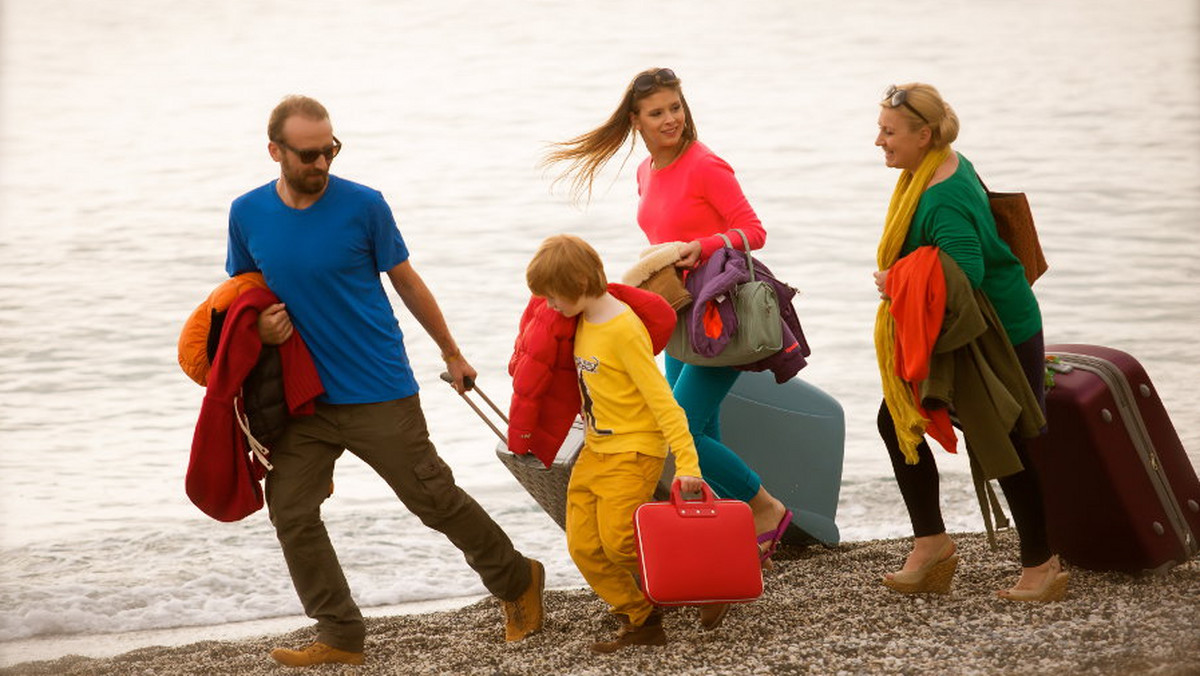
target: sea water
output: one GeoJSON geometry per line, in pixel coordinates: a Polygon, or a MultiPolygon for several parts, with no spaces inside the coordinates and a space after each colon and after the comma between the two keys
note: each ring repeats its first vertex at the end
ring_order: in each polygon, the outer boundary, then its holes
{"type": "MultiPolygon", "coordinates": [[[[1051,268],[1037,286],[1048,342],[1098,342],[1132,352],[1147,366],[1195,463],[1200,465],[1200,406],[1197,402],[1200,318],[1200,74],[1198,9],[1192,0],[1131,3],[1112,0],[827,3],[762,1],[562,2],[226,2],[188,3],[2,0],[0,47],[0,651],[4,662],[19,661],[29,638],[195,627],[195,641],[215,635],[206,625],[302,615],[264,511],[232,525],[209,520],[186,499],[182,483],[202,392],[176,364],[176,340],[183,320],[223,277],[228,202],[278,175],[266,152],[265,118],[282,95],[305,92],[325,102],[344,146],[334,173],[381,189],[393,208],[417,269],[432,288],[484,391],[503,405],[510,393],[506,366],[524,301],[523,267],[542,237],[567,230],[592,241],[617,279],[646,244],[635,223],[634,167],[645,154],[640,146],[618,156],[586,205],[573,205],[538,163],[548,143],[587,131],[610,115],[631,75],[648,66],[670,66],[681,76],[703,140],[730,163],[770,234],[762,259],[801,292],[795,303],[814,352],[801,377],[838,398],[846,411],[847,437],[838,521],[844,541],[905,536],[910,529],[873,425],[880,395],[870,333],[877,299],[871,274],[883,216],[896,175],[874,145],[878,99],[886,85],[920,80],[937,84],[963,121],[956,148],[971,159],[993,189],[1027,191],[1051,268]]],[[[454,547],[411,517],[368,468],[348,454],[340,461],[324,515],[356,598],[367,609],[486,593],[454,547]]],[[[581,586],[560,532],[496,461],[492,433],[439,378],[438,350],[393,295],[434,440],[462,483],[526,552],[546,562],[550,586],[581,586]]],[[[942,455],[943,501],[951,530],[981,530],[964,458],[942,455]]]]}

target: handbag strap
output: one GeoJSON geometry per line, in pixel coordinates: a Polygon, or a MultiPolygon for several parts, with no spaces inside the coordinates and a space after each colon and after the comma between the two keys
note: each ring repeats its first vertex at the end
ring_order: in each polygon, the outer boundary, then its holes
{"type": "MultiPolygon", "coordinates": [[[[747,236],[742,229],[737,228],[732,230],[737,233],[742,237],[749,273],[749,282],[755,282],[755,270],[751,250],[747,236]]],[[[732,242],[726,234],[718,232],[718,236],[724,241],[726,248],[734,248],[732,242]]]]}
{"type": "Polygon", "coordinates": [[[990,189],[986,185],[986,184],[981,177],[977,171],[973,173],[975,173],[977,180],[983,188],[986,194],[990,195],[991,193],[990,189]]]}

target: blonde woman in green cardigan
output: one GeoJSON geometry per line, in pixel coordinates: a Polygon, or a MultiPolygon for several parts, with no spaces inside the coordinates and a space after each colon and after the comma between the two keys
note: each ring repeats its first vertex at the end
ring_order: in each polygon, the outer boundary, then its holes
{"type": "MultiPolygon", "coordinates": [[[[986,193],[970,162],[950,147],[959,133],[958,117],[933,86],[917,83],[888,88],[880,105],[876,145],[884,151],[886,165],[902,171],[891,200],[879,249],[875,281],[883,300],[877,317],[876,338],[885,396],[877,421],[914,529],[914,547],[901,569],[884,577],[883,584],[900,593],[948,592],[957,563],[956,546],[945,530],[939,503],[939,476],[931,448],[922,436],[924,426],[907,385],[894,373],[894,327],[886,281],[893,263],[922,246],[933,245],[951,258],[991,305],[1014,349],[1036,400],[1044,412],[1043,372],[1044,354],[1041,313],[1020,263],[997,233],[986,193]]],[[[996,592],[1001,599],[1029,601],[1057,601],[1065,595],[1068,575],[1048,546],[1040,484],[1027,458],[1022,437],[1015,431],[1010,437],[1014,451],[1024,469],[999,479],[1013,515],[1020,541],[1022,571],[1015,586],[996,592]]]]}

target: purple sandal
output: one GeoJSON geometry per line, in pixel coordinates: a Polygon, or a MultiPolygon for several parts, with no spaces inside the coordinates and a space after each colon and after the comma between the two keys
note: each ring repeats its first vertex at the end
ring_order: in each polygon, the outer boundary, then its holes
{"type": "Polygon", "coordinates": [[[769,542],[767,548],[760,553],[760,561],[764,562],[774,554],[778,547],[782,538],[793,518],[793,512],[788,508],[775,529],[758,535],[757,541],[760,545],[769,542]]]}

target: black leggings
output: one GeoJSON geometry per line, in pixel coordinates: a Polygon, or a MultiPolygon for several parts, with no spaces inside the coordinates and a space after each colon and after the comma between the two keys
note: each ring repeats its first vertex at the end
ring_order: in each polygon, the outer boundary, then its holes
{"type": "MultiPolygon", "coordinates": [[[[915,536],[920,537],[945,533],[945,527],[940,507],[939,476],[933,454],[927,442],[923,441],[918,445],[919,462],[914,465],[906,464],[890,413],[885,402],[880,408],[877,421],[880,434],[888,451],[897,482],[909,514],[915,536]]],[[[1024,470],[998,480],[1010,508],[1019,538],[1022,567],[1035,567],[1047,561],[1052,556],[1047,539],[1044,507],[1039,479],[1029,460],[1024,440],[1015,431],[1010,437],[1024,470]]],[[[1040,332],[1014,348],[1028,380],[1044,412],[1044,335],[1040,332]]]]}

